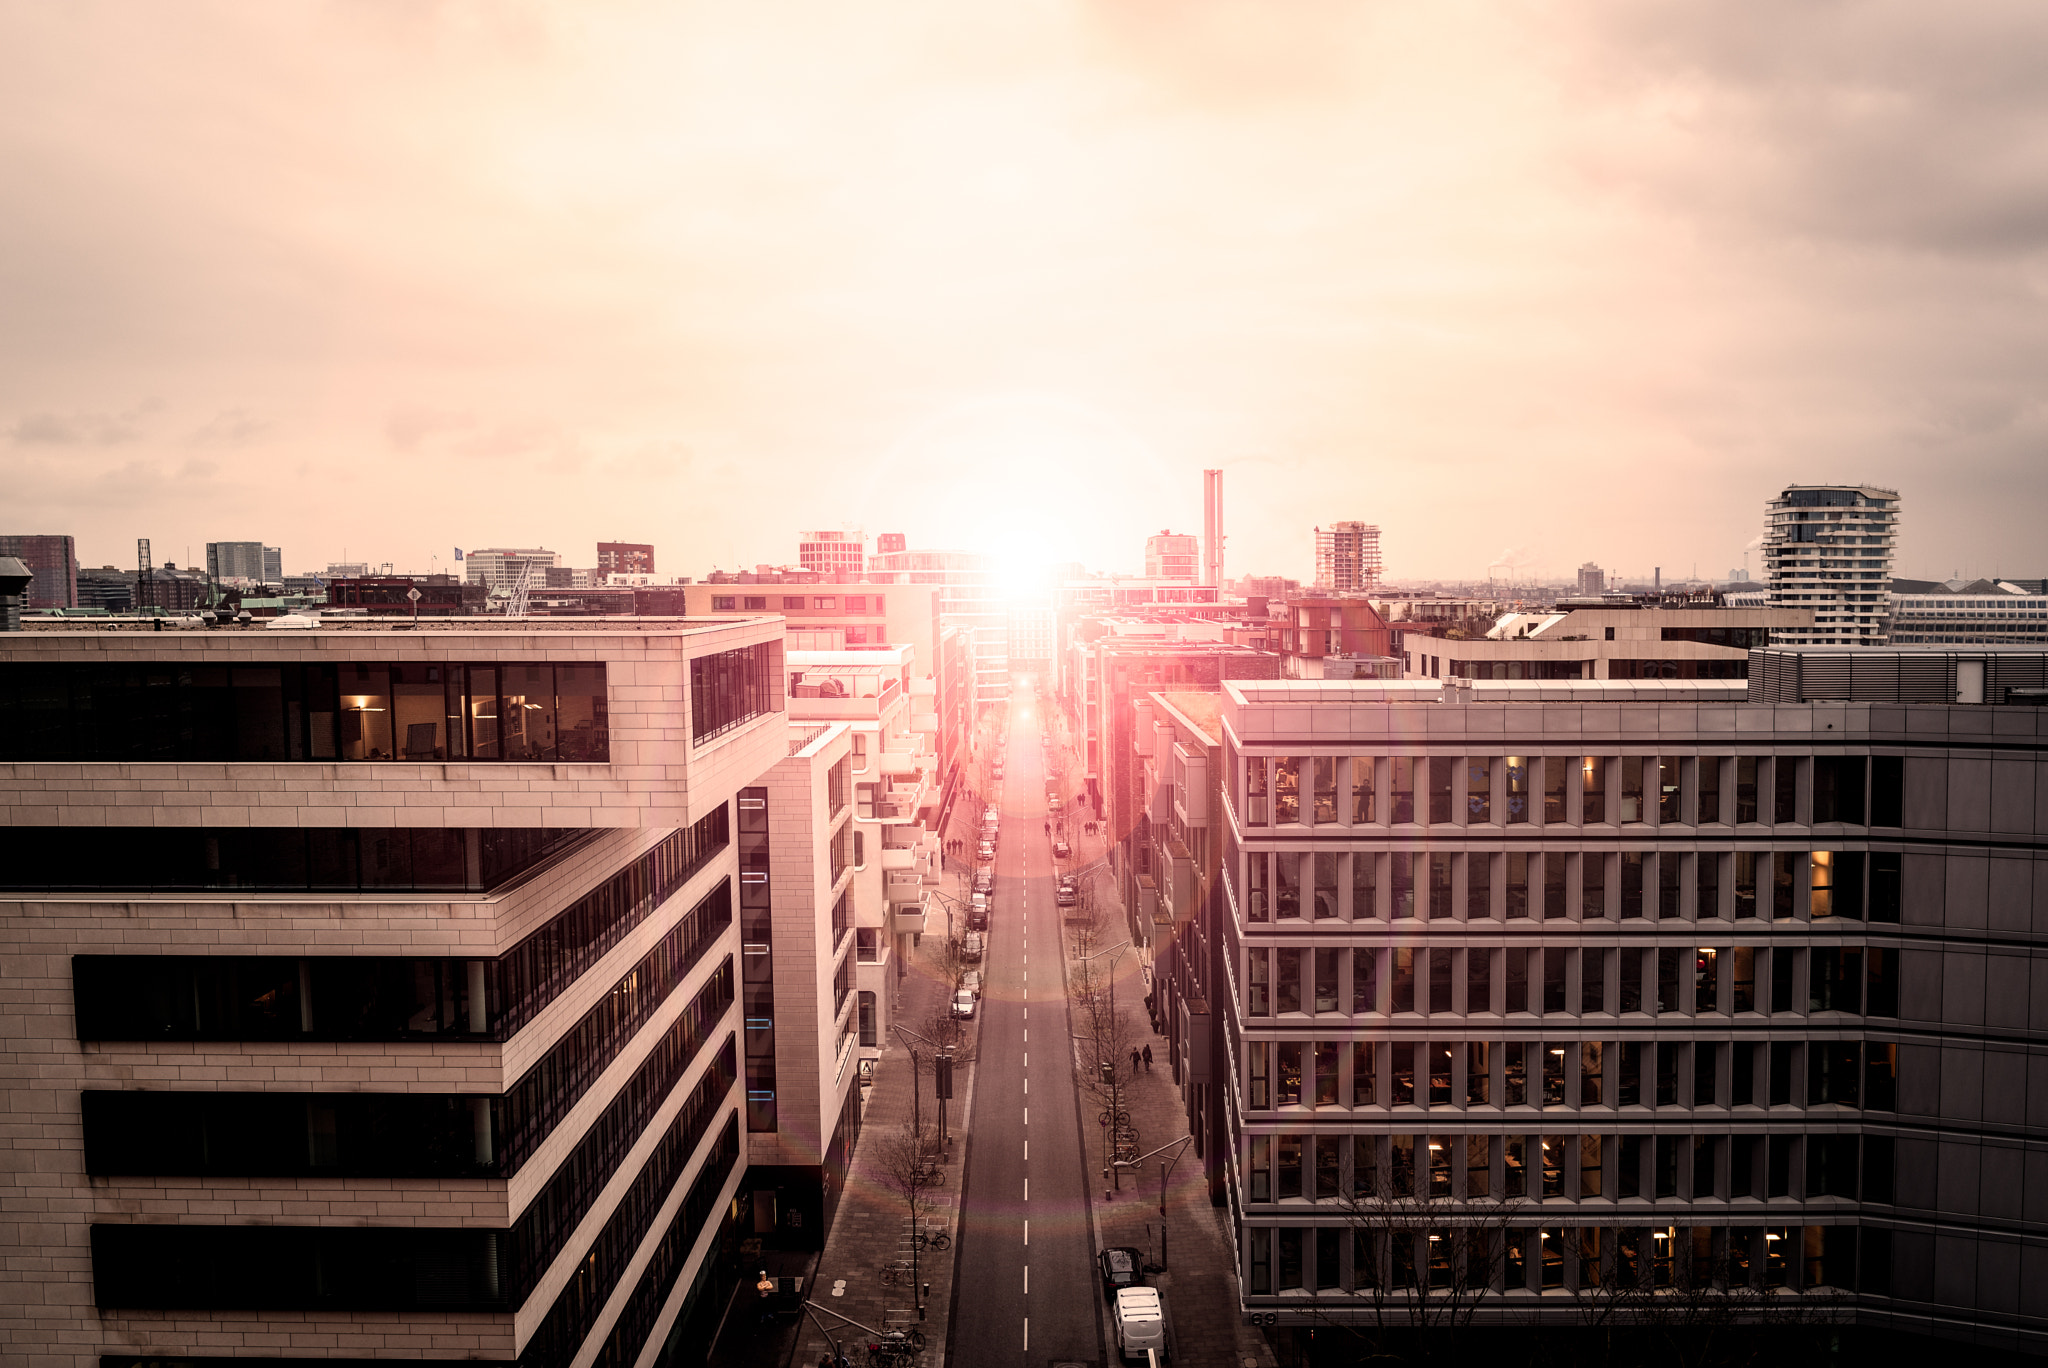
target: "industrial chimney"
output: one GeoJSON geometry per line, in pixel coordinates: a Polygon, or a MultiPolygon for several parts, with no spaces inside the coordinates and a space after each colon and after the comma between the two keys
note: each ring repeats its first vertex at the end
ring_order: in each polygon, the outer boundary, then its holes
{"type": "Polygon", "coordinates": [[[1205,469],[1203,473],[1205,506],[1203,551],[1204,560],[1202,584],[1221,589],[1224,572],[1223,541],[1222,469],[1205,469]]]}

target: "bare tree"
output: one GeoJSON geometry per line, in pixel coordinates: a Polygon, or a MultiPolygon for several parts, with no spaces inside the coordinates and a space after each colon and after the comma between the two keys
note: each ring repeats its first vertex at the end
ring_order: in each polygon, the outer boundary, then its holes
{"type": "Polygon", "coordinates": [[[1384,1352],[1389,1334],[1399,1335],[1419,1361],[1456,1362],[1459,1335],[1503,1278],[1511,1221],[1524,1203],[1518,1199],[1489,1196],[1455,1197],[1436,1189],[1434,1176],[1423,1172],[1420,1188],[1412,1164],[1389,1161],[1363,1176],[1354,1174],[1352,1192],[1338,1199],[1352,1233],[1355,1254],[1354,1283],[1370,1308],[1369,1321],[1354,1312],[1326,1318],[1360,1338],[1362,1355],[1384,1352]]]}
{"type": "Polygon", "coordinates": [[[899,1131],[881,1138],[877,1153],[881,1178],[888,1187],[905,1201],[907,1218],[913,1231],[919,1227],[931,1208],[930,1195],[941,1179],[935,1126],[906,1120],[899,1131]]]}
{"type": "Polygon", "coordinates": [[[1764,1340],[1787,1353],[1800,1334],[1824,1334],[1843,1319],[1845,1295],[1832,1287],[1789,1292],[1767,1286],[1761,1270],[1730,1256],[1727,1250],[1697,1250],[1677,1231],[1582,1227],[1565,1234],[1565,1252],[1577,1268],[1573,1295],[1582,1325],[1595,1332],[1603,1363],[1634,1364],[1653,1356],[1682,1368],[1731,1368],[1754,1361],[1764,1340]]]}

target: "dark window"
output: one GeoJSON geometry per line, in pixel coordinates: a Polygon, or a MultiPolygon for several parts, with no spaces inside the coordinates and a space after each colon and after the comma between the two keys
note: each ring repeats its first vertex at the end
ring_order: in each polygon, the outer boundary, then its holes
{"type": "MultiPolygon", "coordinates": [[[[255,1039],[396,1039],[456,1035],[506,1040],[722,851],[728,840],[728,814],[723,804],[596,887],[496,960],[406,959],[378,956],[75,956],[72,968],[80,1040],[255,1039]]],[[[496,829],[472,834],[478,865],[485,870],[515,869],[544,844],[531,838],[559,833],[496,829]]]]}
{"type": "Polygon", "coordinates": [[[1808,1045],[1807,1076],[1808,1103],[1813,1104],[1829,1103],[1846,1106],[1857,1106],[1859,1096],[1860,1046],[1855,1041],[1813,1041],[1808,1045]]]}
{"type": "Polygon", "coordinates": [[[1872,946],[1865,951],[1867,983],[1865,1013],[1873,1017],[1896,1017],[1898,1013],[1898,957],[1897,950],[1872,946]]]}
{"type": "Polygon", "coordinates": [[[1865,1109],[1887,1111],[1896,1109],[1897,1095],[1897,1044],[1872,1041],[1865,1044],[1865,1090],[1863,1102],[1865,1109]]]}
{"type": "Polygon", "coordinates": [[[1770,1066],[1768,1084],[1768,1104],[1772,1106],[1790,1104],[1793,1096],[1792,1074],[1795,1058],[1799,1048],[1799,1042],[1776,1041],[1769,1044],[1770,1066]]]}
{"type": "Polygon", "coordinates": [[[760,644],[690,659],[692,744],[699,746],[774,709],[773,678],[776,654],[775,643],[760,644]]]}
{"type": "Polygon", "coordinates": [[[405,891],[489,892],[504,886],[591,836],[586,829],[334,828],[123,828],[117,836],[101,827],[0,827],[0,888],[55,891],[132,891],[237,890],[302,892],[405,891]]]}
{"type": "Polygon", "coordinates": [[[1769,629],[1754,627],[1708,627],[1665,627],[1661,629],[1661,640],[1692,642],[1747,650],[1761,648],[1768,645],[1769,629]]]}
{"type": "Polygon", "coordinates": [[[603,762],[609,759],[605,665],[386,663],[202,665],[60,662],[0,666],[0,714],[17,720],[0,734],[0,761],[294,762],[438,761],[452,759],[603,762]]]}
{"type": "Polygon", "coordinates": [[[1755,1105],[1755,1059],[1758,1046],[1743,1042],[1737,1042],[1731,1046],[1731,1106],[1755,1105]]]}
{"type": "Polygon", "coordinates": [[[1640,1105],[1642,1100],[1642,1061],[1643,1043],[1635,1041],[1623,1041],[1618,1044],[1617,1095],[1617,1106],[1640,1105]]]}
{"type": "Polygon", "coordinates": [[[504,1312],[516,1305],[498,1274],[506,1233],[488,1230],[415,1227],[310,1227],[259,1225],[94,1224],[91,1233],[95,1302],[102,1309],[279,1310],[504,1312]]]}
{"type": "MultiPolygon", "coordinates": [[[[653,1325],[670,1296],[689,1255],[720,1208],[719,1199],[740,1157],[737,1120],[728,1122],[715,1150],[709,1155],[618,1316],[592,1368],[627,1368],[637,1360],[653,1325]]],[[[598,1308],[610,1296],[609,1284],[597,1292],[597,1301],[581,1318],[585,1329],[572,1328],[552,1342],[554,1363],[569,1363],[598,1308]]],[[[546,1322],[534,1342],[537,1347],[550,1328],[546,1322]]],[[[527,1354],[539,1358],[532,1346],[527,1354]]],[[[676,1324],[687,1323],[681,1315],[676,1324]]]]}
{"type": "Polygon", "coordinates": [[[764,611],[767,607],[767,596],[744,596],[744,609],[750,611],[764,611]]]}
{"type": "Polygon", "coordinates": [[[1797,820],[1797,774],[1799,762],[1795,757],[1778,756],[1772,762],[1774,799],[1773,804],[1773,821],[1779,823],[1789,823],[1797,820]]]}
{"type": "Polygon", "coordinates": [[[1889,1136],[1864,1136],[1862,1142],[1861,1199],[1865,1201],[1891,1203],[1894,1199],[1895,1140],[1889,1136]]]}
{"type": "Polygon", "coordinates": [[[1816,824],[1830,822],[1861,824],[1865,822],[1865,756],[1816,757],[1813,763],[1814,784],[1813,803],[1813,820],[1816,824]]]}
{"type": "Polygon", "coordinates": [[[1898,827],[1903,825],[1903,756],[1877,756],[1871,758],[1871,789],[1870,826],[1898,827]]]}
{"type": "Polygon", "coordinates": [[[1872,922],[1896,923],[1900,920],[1901,900],[1901,858],[1898,852],[1872,852],[1869,856],[1869,886],[1867,919],[1872,922]]]}

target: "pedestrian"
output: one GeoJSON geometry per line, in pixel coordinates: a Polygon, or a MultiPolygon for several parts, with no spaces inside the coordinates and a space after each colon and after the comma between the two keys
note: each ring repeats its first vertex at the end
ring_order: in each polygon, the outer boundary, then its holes
{"type": "Polygon", "coordinates": [[[1144,1048],[1142,1054],[1146,1071],[1151,1072],[1153,1063],[1153,1056],[1152,1049],[1149,1043],[1144,1048]]]}
{"type": "Polygon", "coordinates": [[[1142,1057],[1140,1051],[1134,1047],[1131,1052],[1132,1066],[1132,1070],[1134,1074],[1139,1070],[1142,1057]]]}

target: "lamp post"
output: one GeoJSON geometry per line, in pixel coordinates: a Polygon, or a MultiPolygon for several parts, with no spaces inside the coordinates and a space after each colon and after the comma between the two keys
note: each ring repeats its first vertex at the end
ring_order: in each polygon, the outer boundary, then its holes
{"type": "MultiPolygon", "coordinates": [[[[1109,1120],[1104,1129],[1104,1175],[1112,1178],[1115,1186],[1120,1190],[1120,1176],[1111,1161],[1110,1140],[1116,1125],[1120,1092],[1115,1076],[1116,1059],[1098,1060],[1098,1067],[1104,1071],[1104,1080],[1110,1084],[1109,1120]]],[[[1109,1030],[1113,1032],[1115,1021],[1114,971],[1123,951],[1130,948],[1131,943],[1128,939],[1116,945],[1079,958],[1080,962],[1086,964],[1103,955],[1115,954],[1109,969],[1109,1007],[1108,1016],[1109,1030]]],[[[1104,1045],[1099,1031],[1094,1042],[1100,1054],[1104,1045]]]]}

